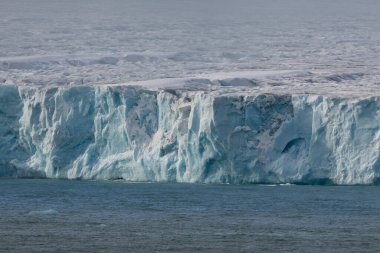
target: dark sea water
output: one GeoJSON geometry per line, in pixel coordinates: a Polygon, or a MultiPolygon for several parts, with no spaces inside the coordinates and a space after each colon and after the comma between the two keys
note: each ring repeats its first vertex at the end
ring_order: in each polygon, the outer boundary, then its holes
{"type": "Polygon", "coordinates": [[[142,183],[136,184],[116,182],[63,181],[51,180],[18,180],[0,180],[0,252],[380,252],[380,187],[344,186],[275,186],[243,185],[155,184],[142,183]]]}

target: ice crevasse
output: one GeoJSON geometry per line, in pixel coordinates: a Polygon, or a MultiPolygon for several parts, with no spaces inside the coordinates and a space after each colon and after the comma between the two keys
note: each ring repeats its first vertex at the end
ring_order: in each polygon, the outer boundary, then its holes
{"type": "Polygon", "coordinates": [[[247,78],[212,81],[208,78],[193,80],[176,79],[136,84],[46,87],[7,85],[0,85],[0,177],[37,177],[83,179],[123,179],[131,181],[230,183],[372,184],[380,181],[380,101],[378,96],[355,97],[279,92],[258,89],[255,82],[247,78]],[[247,88],[240,90],[235,83],[247,88]],[[160,82],[169,84],[161,86],[160,82]]]}

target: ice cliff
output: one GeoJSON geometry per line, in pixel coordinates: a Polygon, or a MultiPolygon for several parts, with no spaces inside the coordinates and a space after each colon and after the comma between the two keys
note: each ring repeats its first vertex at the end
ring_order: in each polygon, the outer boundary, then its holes
{"type": "MultiPolygon", "coordinates": [[[[0,175],[4,177],[39,177],[81,179],[123,179],[131,181],[160,181],[222,183],[303,183],[370,184],[380,182],[380,99],[376,94],[351,96],[322,92],[319,87],[300,92],[294,86],[292,91],[272,82],[264,82],[265,73],[257,73],[252,76],[240,73],[237,78],[229,76],[208,76],[190,79],[172,79],[113,85],[44,87],[31,86],[0,85],[0,175]]],[[[286,78],[311,74],[302,72],[270,73],[277,78],[286,78]]]]}

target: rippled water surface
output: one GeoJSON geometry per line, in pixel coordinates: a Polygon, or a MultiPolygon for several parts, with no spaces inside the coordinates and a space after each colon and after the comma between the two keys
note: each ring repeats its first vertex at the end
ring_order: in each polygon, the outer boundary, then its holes
{"type": "Polygon", "coordinates": [[[23,180],[0,180],[0,252],[165,252],[169,251],[180,252],[322,252],[380,252],[380,187],[278,186],[234,185],[148,184],[130,184],[119,182],[98,182],[39,180],[23,180]]]}

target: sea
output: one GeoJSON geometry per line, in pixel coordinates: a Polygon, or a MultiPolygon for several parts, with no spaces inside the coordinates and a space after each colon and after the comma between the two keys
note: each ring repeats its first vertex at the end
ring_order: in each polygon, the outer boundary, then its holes
{"type": "Polygon", "coordinates": [[[0,179],[0,252],[380,252],[380,186],[310,186],[288,185],[228,185],[161,183],[127,183],[123,181],[86,181],[35,179],[0,179]]]}

